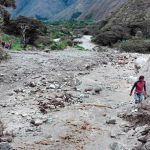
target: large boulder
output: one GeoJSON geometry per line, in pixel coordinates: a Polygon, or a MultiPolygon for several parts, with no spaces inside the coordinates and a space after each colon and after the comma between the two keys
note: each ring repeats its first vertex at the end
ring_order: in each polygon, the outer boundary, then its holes
{"type": "Polygon", "coordinates": [[[139,57],[136,59],[134,64],[136,69],[140,69],[145,65],[148,60],[148,58],[142,57],[143,56],[139,57]]]}
{"type": "Polygon", "coordinates": [[[138,78],[134,76],[129,76],[127,80],[127,83],[132,84],[136,82],[137,80],[138,82],[138,78]]]}

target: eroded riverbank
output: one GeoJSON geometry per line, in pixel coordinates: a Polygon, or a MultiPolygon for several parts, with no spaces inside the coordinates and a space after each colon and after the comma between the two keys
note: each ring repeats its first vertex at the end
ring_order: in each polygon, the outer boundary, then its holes
{"type": "Polygon", "coordinates": [[[15,150],[20,150],[22,149],[27,150],[31,149],[40,150],[57,150],[61,149],[70,150],[93,150],[106,150],[113,149],[116,143],[121,147],[128,150],[134,145],[136,140],[131,140],[129,133],[124,131],[125,127],[129,126],[129,123],[117,117],[118,113],[131,106],[130,101],[132,98],[128,96],[131,85],[127,83],[129,76],[136,76],[134,66],[134,62],[137,57],[141,56],[141,54],[132,54],[115,52],[109,49],[104,52],[80,51],[73,49],[67,49],[67,50],[49,53],[39,52],[24,52],[10,53],[11,59],[0,64],[0,95],[1,99],[0,103],[1,119],[5,127],[4,132],[5,138],[13,136],[11,144],[15,150]]]}

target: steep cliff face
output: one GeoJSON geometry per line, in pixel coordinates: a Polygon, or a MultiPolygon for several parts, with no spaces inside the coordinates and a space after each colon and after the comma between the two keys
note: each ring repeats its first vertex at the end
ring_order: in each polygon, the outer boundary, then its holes
{"type": "Polygon", "coordinates": [[[17,2],[17,9],[13,12],[13,16],[20,16],[18,15],[30,16],[38,18],[44,18],[56,21],[56,20],[60,20],[79,19],[94,19],[99,20],[110,14],[113,10],[114,11],[120,7],[126,0],[80,0],[34,0],[16,0],[17,2]]]}

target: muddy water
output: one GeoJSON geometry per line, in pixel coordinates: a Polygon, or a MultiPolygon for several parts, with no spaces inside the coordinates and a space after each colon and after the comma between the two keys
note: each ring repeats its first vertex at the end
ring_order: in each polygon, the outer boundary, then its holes
{"type": "Polygon", "coordinates": [[[123,131],[123,127],[129,124],[116,116],[120,112],[125,108],[128,107],[131,97],[128,96],[131,85],[127,83],[127,79],[131,75],[135,76],[134,67],[134,58],[136,54],[119,53],[115,54],[111,51],[104,53],[99,53],[88,51],[80,51],[73,49],[68,49],[63,51],[53,52],[48,54],[43,52],[24,52],[10,53],[11,59],[0,64],[0,98],[0,109],[1,119],[5,126],[5,131],[15,134],[15,136],[11,145],[17,150],[27,150],[31,149],[40,150],[58,150],[62,149],[67,150],[110,150],[110,145],[114,142],[119,142],[129,150],[133,145],[133,141],[129,140],[127,134],[123,131]],[[52,107],[45,108],[47,112],[43,114],[40,110],[39,103],[45,101],[50,101],[55,99],[64,103],[65,107],[61,108],[59,106],[51,108],[52,107]],[[71,95],[71,101],[63,101],[63,98],[58,100],[58,95],[66,93],[71,95]],[[37,120],[44,120],[40,125],[35,125],[30,122],[37,120]],[[116,120],[116,124],[107,124],[106,122],[112,119],[116,120]],[[94,89],[101,89],[100,93],[96,93],[94,89]],[[60,88],[55,88],[56,84],[60,84],[60,88]],[[107,60],[108,64],[103,62],[107,60]]]}

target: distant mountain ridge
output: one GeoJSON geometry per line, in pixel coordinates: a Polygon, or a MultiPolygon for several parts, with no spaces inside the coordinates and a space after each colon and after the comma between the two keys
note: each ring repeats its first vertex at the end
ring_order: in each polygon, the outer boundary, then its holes
{"type": "Polygon", "coordinates": [[[122,4],[123,4],[128,0],[16,0],[17,6],[17,8],[12,12],[12,16],[15,17],[22,15],[23,16],[30,16],[39,19],[44,19],[54,21],[60,20],[79,19],[94,19],[98,20],[102,19],[113,11],[114,11],[119,8],[122,4]]]}

